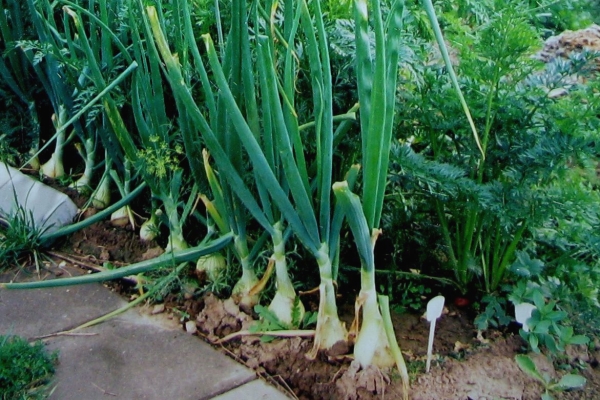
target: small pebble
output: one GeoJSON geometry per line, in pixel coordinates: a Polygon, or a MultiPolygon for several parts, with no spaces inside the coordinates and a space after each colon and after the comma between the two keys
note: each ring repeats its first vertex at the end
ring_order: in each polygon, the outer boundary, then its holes
{"type": "Polygon", "coordinates": [[[196,322],[190,320],[185,323],[186,332],[191,335],[193,335],[197,330],[196,322]]]}
{"type": "Polygon", "coordinates": [[[154,315],[162,313],[165,311],[165,305],[163,304],[158,304],[154,306],[152,311],[151,314],[154,315]]]}

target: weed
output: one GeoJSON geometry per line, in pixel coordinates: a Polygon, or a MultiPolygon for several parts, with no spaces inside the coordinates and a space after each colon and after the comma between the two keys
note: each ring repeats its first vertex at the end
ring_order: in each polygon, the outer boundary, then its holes
{"type": "Polygon", "coordinates": [[[0,336],[0,400],[29,400],[45,398],[57,358],[57,353],[48,354],[45,350],[42,342],[37,342],[32,345],[22,338],[17,336],[0,336]]]}
{"type": "Polygon", "coordinates": [[[541,395],[542,400],[552,400],[551,392],[559,392],[583,387],[586,383],[586,379],[580,375],[572,374],[563,375],[560,380],[553,379],[545,373],[543,374],[538,371],[537,367],[528,355],[518,355],[514,358],[520,369],[527,374],[540,382],[544,386],[545,392],[541,395]]]}
{"type": "Polygon", "coordinates": [[[408,361],[407,363],[407,367],[410,378],[410,381],[413,382],[420,376],[425,372],[426,362],[423,360],[414,360],[412,361],[408,361]]]}
{"type": "MultiPolygon", "coordinates": [[[[289,329],[289,327],[278,319],[276,315],[266,307],[259,305],[254,306],[254,310],[259,316],[259,320],[252,325],[249,330],[252,332],[261,332],[283,330],[289,329]]],[[[262,342],[270,342],[276,338],[273,336],[264,335],[260,337],[262,342]]]]}
{"type": "Polygon", "coordinates": [[[474,322],[478,330],[486,330],[491,327],[496,328],[508,325],[513,319],[512,317],[508,315],[506,311],[507,303],[506,299],[502,297],[487,295],[482,298],[481,303],[486,305],[486,306],[483,312],[477,316],[474,322]]]}
{"type": "Polygon", "coordinates": [[[522,283],[516,287],[511,297],[511,301],[515,304],[525,301],[532,300],[536,308],[527,322],[529,329],[528,333],[521,329],[520,334],[534,352],[540,352],[539,345],[544,345],[547,350],[553,355],[560,353],[564,353],[566,345],[583,344],[587,344],[590,339],[583,335],[576,335],[572,326],[569,326],[568,313],[560,309],[556,301],[552,300],[546,300],[541,288],[537,287],[532,287],[526,288],[526,284],[522,283]]]}
{"type": "MultiPolygon", "coordinates": [[[[249,329],[250,332],[261,332],[276,331],[302,328],[306,329],[310,326],[315,325],[317,321],[317,313],[313,312],[306,312],[301,320],[300,307],[300,302],[297,296],[292,310],[292,323],[289,325],[279,320],[275,313],[265,306],[257,305],[254,307],[254,311],[258,314],[259,320],[255,321],[249,329]]],[[[275,336],[264,335],[260,337],[262,342],[269,342],[275,339],[275,336]]]]}
{"type": "Polygon", "coordinates": [[[42,243],[41,237],[45,230],[37,228],[33,223],[34,219],[31,210],[29,213],[20,205],[14,214],[3,219],[0,218],[0,272],[16,265],[24,254],[33,254],[37,261],[38,251],[42,243]]]}
{"type": "Polygon", "coordinates": [[[430,297],[431,289],[420,283],[416,283],[410,280],[408,280],[399,284],[397,293],[402,293],[397,299],[397,304],[393,307],[394,311],[400,313],[405,311],[418,312],[424,308],[425,300],[423,299],[430,297]]]}

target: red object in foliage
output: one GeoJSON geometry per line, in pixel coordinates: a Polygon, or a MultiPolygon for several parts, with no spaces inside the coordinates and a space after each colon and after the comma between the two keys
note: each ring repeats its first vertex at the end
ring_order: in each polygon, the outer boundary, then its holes
{"type": "Polygon", "coordinates": [[[461,297],[456,297],[454,301],[454,304],[458,307],[465,307],[469,305],[470,303],[470,302],[467,298],[461,297]]]}

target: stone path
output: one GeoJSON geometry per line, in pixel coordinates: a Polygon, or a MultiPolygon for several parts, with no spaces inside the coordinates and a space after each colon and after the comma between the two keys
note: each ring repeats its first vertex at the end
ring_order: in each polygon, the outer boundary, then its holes
{"type": "MultiPolygon", "coordinates": [[[[198,400],[209,399],[228,400],[289,399],[286,395],[256,377],[253,371],[239,364],[201,340],[185,333],[172,321],[160,316],[150,316],[137,309],[133,309],[102,324],[82,330],[75,336],[56,336],[45,339],[49,350],[59,350],[59,360],[54,381],[55,389],[50,398],[56,400],[104,400],[111,399],[134,400],[198,400]]],[[[63,288],[24,290],[0,290],[0,335],[16,334],[30,339],[70,329],[121,307],[126,303],[121,297],[98,283],[63,288]]],[[[8,281],[5,275],[0,277],[0,281],[8,281]]]]}

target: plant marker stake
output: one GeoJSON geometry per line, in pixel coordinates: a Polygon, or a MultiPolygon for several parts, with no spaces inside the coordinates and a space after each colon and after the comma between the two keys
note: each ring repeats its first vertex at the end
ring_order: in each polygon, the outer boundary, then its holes
{"type": "Polygon", "coordinates": [[[529,332],[529,327],[527,321],[531,316],[534,309],[537,309],[536,306],[529,303],[521,303],[516,305],[515,306],[515,318],[516,322],[522,325],[522,329],[526,332],[529,332]]]}
{"type": "Polygon", "coordinates": [[[433,345],[435,328],[437,319],[440,317],[443,309],[445,300],[444,296],[436,296],[428,302],[427,307],[426,315],[426,319],[430,322],[430,330],[429,335],[427,356],[426,369],[426,373],[429,373],[432,355],[432,349],[433,345]]]}

